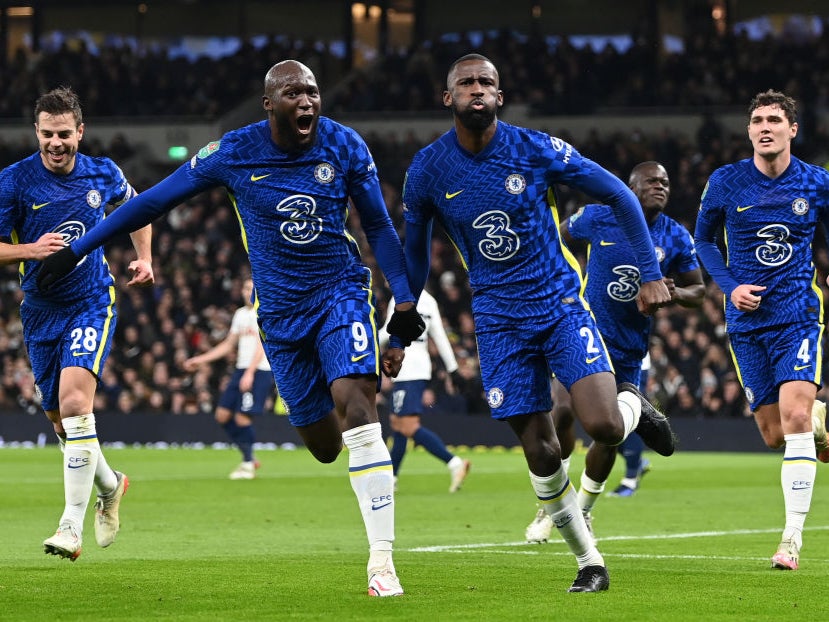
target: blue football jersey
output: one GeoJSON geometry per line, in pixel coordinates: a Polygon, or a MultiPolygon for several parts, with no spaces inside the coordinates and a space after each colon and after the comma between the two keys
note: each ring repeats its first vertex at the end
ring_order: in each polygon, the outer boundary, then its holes
{"type": "Polygon", "coordinates": [[[575,258],[561,242],[553,186],[566,183],[590,194],[597,165],[581,155],[569,144],[545,133],[515,126],[499,121],[495,136],[479,154],[471,154],[459,146],[454,128],[417,153],[407,173],[404,188],[404,218],[413,225],[422,225],[433,218],[440,223],[457,249],[468,272],[473,295],[472,304],[477,330],[494,330],[505,322],[545,324],[564,311],[564,306],[576,304],[586,308],[581,292],[580,268],[575,258]]]}
{"type": "MultiPolygon", "coordinates": [[[[80,153],[76,154],[76,163],[71,173],[64,175],[53,173],[44,166],[38,152],[0,171],[0,237],[15,243],[33,243],[45,233],[60,232],[67,244],[77,239],[105,217],[105,206],[118,205],[133,196],[134,192],[118,166],[108,158],[92,157],[80,153]]],[[[40,293],[35,282],[39,261],[22,261],[19,270],[22,288],[28,304],[61,304],[91,297],[114,284],[104,257],[103,248],[95,249],[67,276],[46,293],[40,293]]]]}
{"type": "Polygon", "coordinates": [[[192,187],[204,189],[222,185],[227,189],[240,222],[243,243],[248,253],[260,306],[272,313],[291,315],[294,306],[312,300],[315,292],[352,274],[367,280],[370,271],[360,261],[358,245],[346,228],[350,196],[358,195],[378,183],[377,171],[372,157],[363,139],[352,129],[321,115],[315,145],[306,151],[291,153],[283,151],[271,140],[268,122],[263,121],[232,131],[201,149],[185,166],[192,187]]]}
{"type": "Polygon", "coordinates": [[[763,327],[813,320],[823,322],[823,301],[813,260],[812,244],[818,221],[826,218],[829,211],[829,171],[792,157],[789,167],[777,179],[770,179],[758,170],[750,158],[718,168],[710,177],[702,196],[696,235],[698,240],[724,239],[728,271],[737,284],[765,285],[766,290],[758,294],[763,298],[759,309],[751,313],[739,312],[729,299],[725,301],[727,330],[731,333],[743,332],[763,327]]]}
{"type": "MultiPolygon", "coordinates": [[[[632,251],[610,208],[604,205],[586,205],[569,218],[568,229],[572,236],[589,244],[584,293],[589,303],[605,342],[614,360],[631,360],[638,364],[647,352],[652,318],[639,312],[635,300],[639,293],[641,282],[639,269],[632,260],[632,251]]],[[[663,276],[681,274],[698,269],[699,265],[692,237],[685,227],[661,212],[648,227],[663,276]]]]}

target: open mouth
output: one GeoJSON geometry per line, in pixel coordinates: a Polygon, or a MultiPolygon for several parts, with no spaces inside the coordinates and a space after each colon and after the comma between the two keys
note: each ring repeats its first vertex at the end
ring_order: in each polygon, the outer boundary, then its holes
{"type": "Polygon", "coordinates": [[[308,134],[311,130],[312,124],[313,126],[314,116],[309,114],[307,115],[302,115],[297,118],[297,127],[299,132],[303,134],[308,134]]]}

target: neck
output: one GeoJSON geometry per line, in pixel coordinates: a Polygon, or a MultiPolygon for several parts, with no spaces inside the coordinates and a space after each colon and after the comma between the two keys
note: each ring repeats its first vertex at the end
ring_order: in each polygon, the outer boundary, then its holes
{"type": "Polygon", "coordinates": [[[757,169],[766,176],[773,179],[782,174],[789,166],[791,159],[791,153],[787,151],[776,155],[770,159],[764,158],[755,153],[753,161],[757,169]]]}
{"type": "Polygon", "coordinates": [[[474,154],[480,153],[487,146],[494,136],[497,126],[497,120],[482,130],[471,130],[463,126],[456,118],[455,123],[456,134],[460,145],[466,150],[474,154]]]}

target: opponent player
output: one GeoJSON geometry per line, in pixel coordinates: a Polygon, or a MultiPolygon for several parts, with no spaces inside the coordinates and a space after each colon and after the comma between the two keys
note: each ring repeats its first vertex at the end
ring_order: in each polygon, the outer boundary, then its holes
{"type": "MultiPolygon", "coordinates": [[[[410,438],[447,465],[450,473],[450,493],[458,492],[470,471],[470,461],[451,453],[438,435],[421,424],[421,416],[424,410],[423,393],[432,377],[432,362],[427,340],[432,339],[447,371],[453,378],[457,377],[458,364],[444,327],[437,302],[425,289],[418,300],[417,311],[425,321],[426,331],[406,349],[406,355],[399,373],[393,380],[391,426],[394,433],[391,454],[393,470],[396,484],[400,467],[410,438]]],[[[380,332],[380,344],[383,348],[388,342],[388,334],[385,327],[380,332]]],[[[387,323],[393,314],[388,313],[387,323]]],[[[393,307],[393,299],[388,306],[393,307]]]]}
{"type": "Polygon", "coordinates": [[[469,274],[482,377],[493,418],[507,421],[521,443],[529,468],[532,487],[577,559],[579,571],[569,591],[592,592],[608,589],[609,580],[603,559],[591,539],[576,500],[576,494],[561,463],[560,449],[550,412],[550,368],[570,391],[576,411],[589,435],[607,445],[617,445],[635,428],[647,443],[666,456],[674,451],[673,436],[667,421],[634,387],[626,385],[618,394],[607,351],[580,291],[582,285],[578,264],[559,238],[553,186],[562,182],[610,204],[633,249],[633,260],[643,275],[638,301],[649,311],[670,299],[636,198],[617,177],[579,154],[571,145],[544,133],[510,125],[496,119],[504,100],[495,66],[482,55],[470,54],[455,61],[449,69],[443,102],[453,112],[454,128],[417,153],[408,170],[403,193],[406,228],[405,248],[412,289],[416,295],[423,289],[430,263],[431,231],[434,219],[442,225],[457,249],[469,274]]]}
{"type": "MultiPolygon", "coordinates": [[[[603,205],[586,205],[562,223],[559,229],[564,240],[571,247],[579,243],[588,242],[585,294],[610,355],[618,382],[629,383],[642,389],[642,362],[647,353],[653,319],[639,312],[636,305],[641,279],[638,267],[631,261],[632,249],[621,231],[611,208],[603,205]]],[[[649,230],[663,278],[671,297],[667,304],[675,303],[688,308],[698,308],[702,304],[705,288],[691,235],[683,226],[663,213],[670,196],[670,180],[664,167],[659,162],[647,161],[634,166],[629,178],[629,186],[637,198],[649,230]]],[[[604,489],[615,462],[617,448],[594,441],[589,447],[577,501],[588,525],[592,528],[591,510],[604,489]]],[[[561,383],[554,381],[554,418],[566,467],[575,444],[575,421],[569,397],[561,383]]],[[[525,532],[529,541],[547,540],[552,525],[540,511],[525,532]]]]}
{"type": "MultiPolygon", "coordinates": [[[[98,379],[110,350],[116,322],[115,285],[101,248],[94,250],[70,277],[46,293],[38,290],[35,280],[40,260],[76,239],[103,219],[107,205],[118,206],[136,194],[116,164],[107,158],[90,157],[77,152],[85,130],[79,99],[70,88],[58,88],[41,95],[35,104],[34,117],[40,151],[0,171],[0,264],[20,262],[19,274],[24,297],[20,310],[24,337],[42,407],[53,425],[62,449],[65,505],[56,533],[43,542],[45,552],[74,561],[81,555],[84,519],[93,487],[97,489],[95,532],[97,544],[105,548],[113,542],[119,529],[119,505],[128,485],[127,475],[113,470],[104,458],[97,436],[93,402],[98,379]]],[[[154,279],[151,263],[151,228],[149,224],[131,235],[137,258],[128,265],[132,275],[127,285],[150,285],[154,279]]]]}
{"type": "Polygon", "coordinates": [[[227,356],[236,349],[235,370],[220,397],[215,414],[215,419],[223,428],[232,442],[238,447],[242,455],[242,461],[229,477],[233,480],[253,480],[258,463],[254,458],[253,447],[256,439],[253,418],[262,415],[268,397],[273,393],[274,385],[273,376],[260,339],[253,293],[253,281],[246,278],[242,287],[242,294],[245,304],[235,311],[227,336],[214,347],[183,362],[184,369],[191,372],[208,363],[227,356]]]}
{"type": "Polygon", "coordinates": [[[802,542],[802,532],[811,502],[818,452],[826,447],[825,405],[815,401],[817,389],[821,386],[824,324],[823,297],[817,284],[812,244],[819,221],[829,237],[829,172],[818,166],[807,164],[791,154],[791,143],[798,131],[796,102],[784,93],[771,90],[757,94],[749,104],[748,136],[753,148],[752,157],[721,167],[713,172],[702,195],[694,239],[703,264],[725,294],[726,327],[739,378],[764,441],[771,448],[784,447],[781,477],[786,521],[780,544],[771,561],[772,567],[785,570],[797,570],[802,542]],[[720,237],[727,241],[727,262],[717,244],[720,237]]]}
{"type": "MultiPolygon", "coordinates": [[[[304,65],[291,59],[275,64],[266,74],[263,101],[268,119],[231,132],[201,149],[190,161],[79,239],[42,262],[38,284],[46,290],[75,267],[78,259],[119,233],[136,229],[192,196],[213,187],[224,186],[230,194],[241,225],[242,238],[249,255],[264,345],[280,394],[289,409],[289,418],[316,459],[326,463],[335,461],[344,444],[349,450],[349,477],[361,510],[369,542],[368,592],[375,597],[403,594],[393,563],[394,515],[393,477],[389,452],[383,440],[375,403],[379,364],[370,270],[360,261],[357,243],[345,228],[350,196],[359,212],[362,227],[398,303],[388,330],[407,346],[424,328],[408,283],[402,249],[383,200],[375,165],[364,141],[353,130],[320,115],[321,97],[314,74],[304,65]]],[[[398,367],[403,358],[401,350],[388,354],[398,367]]]]}

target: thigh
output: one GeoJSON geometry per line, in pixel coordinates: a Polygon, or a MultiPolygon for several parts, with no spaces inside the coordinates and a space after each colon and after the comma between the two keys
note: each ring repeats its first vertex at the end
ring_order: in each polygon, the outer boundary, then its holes
{"type": "MultiPolygon", "coordinates": [[[[273,391],[274,383],[271,371],[261,370],[257,370],[254,374],[254,380],[250,391],[239,394],[237,405],[234,410],[249,417],[258,416],[263,414],[267,400],[273,391]]],[[[240,379],[244,370],[238,370],[240,379]]],[[[237,378],[235,385],[238,389],[239,383],[237,378]]]]}
{"type": "Polygon", "coordinates": [[[493,418],[500,419],[540,412],[549,412],[552,406],[549,369],[542,346],[542,338],[534,328],[521,327],[520,329],[504,329],[496,333],[481,332],[477,336],[481,376],[487,400],[493,418]]]}
{"type": "Polygon", "coordinates": [[[588,433],[594,438],[597,434],[596,430],[609,425],[613,425],[618,419],[617,385],[615,376],[609,372],[600,372],[580,379],[570,387],[570,393],[573,409],[577,418],[588,433]]]}
{"type": "Polygon", "coordinates": [[[233,373],[227,384],[221,394],[217,402],[217,406],[224,408],[232,412],[238,412],[242,394],[239,388],[240,379],[245,370],[236,368],[233,373]]]}
{"type": "Polygon", "coordinates": [[[272,373],[282,399],[286,406],[289,420],[294,427],[308,426],[324,419],[332,410],[334,406],[316,347],[316,334],[321,320],[307,315],[294,321],[287,322],[283,319],[260,314],[259,321],[264,336],[263,345],[270,364],[272,373]]]}
{"type": "Polygon", "coordinates": [[[756,333],[740,333],[729,335],[729,345],[736,371],[751,410],[756,412],[761,406],[778,403],[777,383],[773,374],[773,366],[766,350],[766,344],[756,333]]]}
{"type": "Polygon", "coordinates": [[[823,328],[822,324],[804,322],[785,326],[764,332],[766,350],[770,353],[773,366],[775,379],[778,386],[791,381],[803,381],[820,387],[822,370],[822,346],[823,328]]]}
{"type": "Polygon", "coordinates": [[[590,313],[579,307],[568,311],[557,320],[552,330],[548,332],[543,345],[546,358],[551,369],[565,388],[569,390],[572,384],[584,377],[601,372],[613,371],[611,359],[594,319],[590,313]]]}
{"type": "Polygon", "coordinates": [[[62,368],[81,367],[92,373],[95,378],[99,377],[111,348],[116,322],[114,300],[108,295],[70,307],[42,309],[24,305],[21,312],[24,329],[24,337],[29,355],[37,390],[40,394],[44,411],[58,408],[60,378],[62,368]]]}
{"type": "Polygon", "coordinates": [[[413,415],[419,415],[423,414],[423,394],[428,382],[424,380],[414,380],[412,381],[404,381],[394,382],[392,393],[392,410],[393,414],[398,416],[413,415]]]}
{"type": "Polygon", "coordinates": [[[375,310],[370,301],[370,293],[361,284],[345,282],[331,296],[332,303],[323,318],[317,337],[317,346],[323,371],[329,385],[339,378],[366,375],[379,377],[379,361],[375,317],[375,310]]]}

